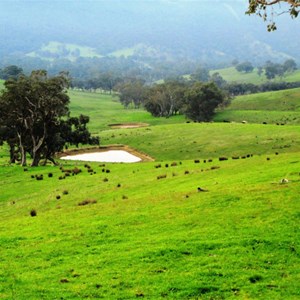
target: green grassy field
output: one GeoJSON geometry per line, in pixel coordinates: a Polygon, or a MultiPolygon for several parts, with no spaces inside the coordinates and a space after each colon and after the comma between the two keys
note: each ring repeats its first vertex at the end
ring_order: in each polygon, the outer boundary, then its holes
{"type": "MultiPolygon", "coordinates": [[[[84,171],[78,175],[58,181],[61,171],[55,167],[32,168],[25,172],[19,167],[1,167],[1,226],[0,299],[133,299],[139,297],[151,299],[295,299],[299,297],[299,180],[299,153],[281,155],[257,156],[242,160],[216,161],[196,164],[189,160],[177,161],[177,166],[154,168],[157,163],[121,164],[106,164],[105,169],[109,169],[111,173],[103,173],[101,167],[94,163],[90,164],[96,173],[92,177],[80,163],[76,166],[84,171]],[[44,174],[44,180],[38,181],[30,177],[36,174],[44,174]],[[77,205],[85,200],[96,202],[83,206],[77,205]],[[34,208],[38,215],[32,218],[28,213],[34,208]],[[288,178],[290,183],[280,184],[281,178],[288,178]],[[164,179],[157,180],[158,175],[166,175],[164,179]],[[199,186],[208,191],[197,192],[199,186]],[[47,177],[51,171],[54,177],[47,177]]],[[[66,163],[65,168],[75,167],[66,163]]]]}
{"type": "MultiPolygon", "coordinates": [[[[64,170],[82,169],[78,175],[68,176],[58,167],[51,166],[31,168],[9,165],[6,145],[0,147],[0,299],[137,299],[300,299],[300,233],[299,229],[300,207],[299,197],[300,187],[300,131],[297,125],[282,126],[261,124],[263,114],[282,113],[286,106],[275,97],[245,100],[237,98],[232,104],[241,112],[252,112],[259,103],[260,112],[255,111],[260,124],[216,123],[186,123],[183,117],[155,119],[142,110],[124,109],[117,100],[107,95],[70,91],[72,115],[86,114],[91,117],[90,129],[94,133],[100,133],[102,144],[126,144],[153,157],[157,161],[128,164],[89,163],[93,173],[80,162],[60,161],[64,170]],[[151,126],[135,129],[109,129],[108,123],[145,122],[151,126]],[[228,160],[218,161],[221,156],[227,156],[228,160]],[[35,175],[43,175],[43,180],[37,180],[35,175]],[[37,215],[33,217],[29,213],[34,210],[37,215]],[[271,108],[268,101],[275,102],[271,108]]],[[[297,106],[297,97],[293,94],[285,96],[293,98],[287,107],[297,106]]]]}
{"type": "Polygon", "coordinates": [[[260,93],[235,97],[229,107],[222,111],[217,113],[214,119],[216,121],[221,122],[225,120],[228,121],[242,122],[244,120],[251,123],[261,123],[265,122],[269,124],[300,124],[300,88],[280,91],[260,93]]]}
{"type": "Polygon", "coordinates": [[[4,88],[4,80],[1,80],[0,78],[0,90],[4,88]]]}
{"type": "Polygon", "coordinates": [[[109,128],[109,124],[137,122],[137,123],[142,122],[152,125],[166,124],[181,123],[185,122],[184,116],[177,116],[173,118],[153,118],[150,113],[147,112],[143,109],[125,109],[120,103],[117,97],[97,93],[70,91],[69,94],[71,98],[71,102],[70,107],[72,115],[76,116],[82,113],[89,115],[91,120],[89,126],[91,132],[96,133],[102,130],[109,128]]]}
{"type": "MultiPolygon", "coordinates": [[[[212,70],[210,73],[211,74],[218,72],[225,80],[229,82],[246,83],[261,84],[268,81],[265,75],[263,73],[260,77],[257,73],[257,69],[256,68],[250,73],[243,73],[239,72],[234,68],[236,67],[230,67],[228,68],[212,70]]],[[[295,72],[290,74],[285,75],[282,79],[277,77],[275,81],[279,81],[294,82],[300,81],[300,69],[295,72]]]]}
{"type": "Polygon", "coordinates": [[[146,153],[158,160],[175,159],[187,159],[210,158],[225,156],[243,155],[252,154],[265,154],[279,152],[295,152],[300,150],[300,133],[299,126],[280,126],[272,125],[216,123],[212,124],[204,124],[191,123],[179,125],[165,125],[142,128],[134,130],[123,129],[104,131],[101,133],[102,143],[106,145],[113,144],[126,144],[145,153],[146,153]]]}

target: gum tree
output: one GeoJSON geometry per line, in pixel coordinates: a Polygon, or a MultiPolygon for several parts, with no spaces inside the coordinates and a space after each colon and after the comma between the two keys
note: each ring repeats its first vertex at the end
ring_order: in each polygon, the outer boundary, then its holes
{"type": "Polygon", "coordinates": [[[300,8],[300,0],[249,0],[249,4],[248,9],[246,13],[249,14],[255,14],[263,18],[263,20],[268,22],[269,24],[267,25],[268,31],[273,31],[277,29],[274,19],[274,16],[284,13],[288,13],[292,18],[296,18],[298,16],[300,8]]]}
{"type": "MultiPolygon", "coordinates": [[[[48,159],[54,162],[53,157],[56,151],[60,151],[67,142],[69,142],[68,138],[72,135],[72,123],[65,121],[69,119],[69,97],[67,94],[67,89],[69,85],[67,74],[62,73],[54,77],[48,77],[46,70],[38,70],[32,72],[30,76],[21,75],[18,79],[10,79],[5,82],[5,88],[0,97],[0,126],[3,130],[1,138],[9,144],[10,141],[17,142],[18,152],[21,159],[21,165],[26,165],[26,153],[29,153],[32,159],[31,166],[37,166],[42,159],[48,159]]],[[[86,127],[89,120],[87,116],[82,116],[84,125],[84,138],[83,143],[89,142],[86,136],[90,137],[86,127]]],[[[75,143],[82,142],[80,134],[75,143]]],[[[14,152],[15,144],[11,144],[11,152],[14,152]]]]}

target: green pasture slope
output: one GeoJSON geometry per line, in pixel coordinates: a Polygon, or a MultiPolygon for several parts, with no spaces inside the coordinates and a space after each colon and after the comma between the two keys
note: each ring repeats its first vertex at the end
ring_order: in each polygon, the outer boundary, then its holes
{"type": "MultiPolygon", "coordinates": [[[[218,69],[210,71],[211,75],[216,72],[220,74],[224,79],[225,80],[229,82],[244,83],[261,84],[267,82],[268,80],[264,74],[263,73],[260,77],[257,73],[257,69],[256,68],[252,71],[254,72],[247,73],[243,73],[239,72],[234,68],[236,67],[230,67],[228,68],[218,69]]],[[[279,81],[294,82],[300,81],[300,70],[298,70],[292,73],[288,74],[287,74],[281,78],[276,78],[275,81],[279,81]]]]}
{"type": "MultiPolygon", "coordinates": [[[[148,299],[296,299],[300,296],[299,257],[300,245],[299,220],[300,216],[299,187],[299,174],[300,162],[298,153],[275,155],[262,155],[244,159],[195,163],[191,160],[176,161],[176,166],[171,166],[172,161],[166,160],[159,169],[156,162],[129,164],[106,164],[104,168],[95,163],[89,164],[97,174],[90,175],[81,162],[75,165],[84,171],[76,176],[70,176],[63,180],[57,179],[63,174],[58,167],[47,167],[29,168],[28,172],[17,166],[1,166],[0,171],[1,184],[0,219],[1,260],[0,265],[0,299],[133,299],[141,297],[148,299]],[[42,173],[44,180],[39,181],[30,177],[42,173]],[[32,218],[29,213],[33,208],[38,215],[32,218]],[[282,178],[288,178],[289,182],[284,184],[279,183],[282,178]],[[87,205],[78,205],[87,199],[87,205]],[[198,193],[198,187],[206,191],[198,193]],[[54,177],[47,177],[50,172],[54,177]],[[157,179],[158,175],[166,178],[157,179]]],[[[64,168],[73,170],[74,164],[64,163],[64,168]]]]}
{"type": "Polygon", "coordinates": [[[4,80],[1,80],[0,78],[0,90],[4,88],[4,80]]]}
{"type": "Polygon", "coordinates": [[[102,130],[111,128],[108,125],[119,123],[143,122],[152,125],[164,124],[181,123],[185,122],[185,121],[183,116],[177,116],[174,118],[162,119],[158,118],[154,118],[147,112],[143,109],[125,109],[120,103],[117,96],[114,96],[97,93],[74,91],[69,91],[69,95],[71,99],[70,107],[72,115],[77,116],[82,113],[90,116],[90,122],[89,127],[92,133],[98,133],[102,130]]]}
{"type": "Polygon", "coordinates": [[[208,123],[187,123],[183,124],[176,124],[156,126],[141,128],[134,130],[123,129],[103,131],[101,135],[103,145],[116,144],[126,144],[151,156],[157,160],[178,159],[182,159],[217,158],[221,156],[243,156],[249,154],[273,154],[276,152],[296,152],[300,151],[300,130],[299,126],[284,126],[251,124],[217,123],[206,124],[208,123]]]}
{"type": "Polygon", "coordinates": [[[214,119],[216,122],[229,121],[239,122],[246,121],[252,123],[283,124],[300,124],[300,88],[270,92],[261,93],[239,96],[233,99],[231,104],[224,110],[217,113],[214,119]]]}
{"type": "Polygon", "coordinates": [[[123,109],[117,100],[108,96],[70,91],[72,116],[82,113],[91,116],[90,127],[93,133],[100,133],[103,144],[127,144],[153,157],[157,161],[131,164],[89,163],[93,173],[83,163],[61,161],[64,170],[82,169],[80,174],[59,179],[64,174],[59,167],[50,166],[30,168],[8,165],[8,152],[5,145],[0,147],[0,299],[137,299],[300,299],[300,233],[299,229],[300,213],[299,193],[300,189],[300,134],[298,125],[280,126],[269,124],[211,123],[207,124],[187,123],[183,117],[155,119],[141,110],[123,109]],[[145,122],[152,126],[136,129],[109,129],[108,123],[145,122]],[[36,180],[35,175],[43,175],[43,180],[36,180]],[[36,217],[29,216],[32,210],[36,212],[36,217]],[[228,160],[218,161],[224,155],[228,160]]]}

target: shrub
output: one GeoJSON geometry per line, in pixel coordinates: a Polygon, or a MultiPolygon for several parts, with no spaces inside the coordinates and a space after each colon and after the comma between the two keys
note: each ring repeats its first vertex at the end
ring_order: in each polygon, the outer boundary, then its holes
{"type": "Polygon", "coordinates": [[[33,208],[30,212],[30,216],[33,217],[37,216],[37,211],[34,209],[33,208]]]}
{"type": "Polygon", "coordinates": [[[72,170],[72,172],[75,176],[76,175],[82,172],[81,169],[80,169],[76,167],[72,170]]]}
{"type": "Polygon", "coordinates": [[[219,157],[219,161],[224,161],[229,159],[226,157],[219,157]]]}
{"type": "Polygon", "coordinates": [[[255,283],[262,280],[264,278],[260,275],[254,275],[250,277],[249,280],[251,283],[255,283]]]}
{"type": "Polygon", "coordinates": [[[212,166],[210,169],[213,170],[221,168],[218,166],[212,166]]]}
{"type": "Polygon", "coordinates": [[[96,200],[86,199],[88,200],[84,200],[78,203],[78,206],[84,206],[90,204],[94,204],[98,202],[96,200]]]}
{"type": "Polygon", "coordinates": [[[34,176],[36,177],[36,180],[43,180],[43,175],[41,174],[42,175],[38,175],[34,176]]]}

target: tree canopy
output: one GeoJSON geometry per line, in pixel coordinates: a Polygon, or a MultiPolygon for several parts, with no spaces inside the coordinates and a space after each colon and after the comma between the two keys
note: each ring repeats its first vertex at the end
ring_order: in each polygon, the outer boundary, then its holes
{"type": "Polygon", "coordinates": [[[285,13],[289,13],[292,18],[296,18],[298,16],[300,8],[300,0],[249,0],[249,4],[248,9],[246,13],[249,14],[256,14],[263,18],[264,21],[268,21],[270,23],[267,25],[268,31],[273,31],[277,29],[276,25],[273,18],[275,13],[275,5],[278,10],[277,14],[285,13]]]}
{"type": "Polygon", "coordinates": [[[63,73],[54,77],[48,77],[46,70],[38,70],[32,72],[30,76],[21,75],[17,78],[10,78],[5,83],[5,88],[0,96],[0,141],[7,142],[10,148],[11,163],[15,161],[16,153],[20,158],[21,164],[26,165],[27,152],[31,156],[32,160],[32,166],[37,166],[42,158],[50,160],[54,162],[53,157],[56,151],[61,151],[67,142],[74,144],[91,142],[96,143],[100,140],[90,139],[90,134],[87,130],[86,125],[89,120],[87,116],[81,116],[78,120],[75,118],[69,119],[69,98],[67,94],[67,90],[69,83],[68,77],[63,73]]]}
{"type": "Polygon", "coordinates": [[[199,122],[207,122],[211,120],[214,114],[216,108],[226,103],[228,99],[222,90],[219,89],[214,82],[203,83],[201,82],[196,82],[190,88],[186,90],[185,95],[185,104],[184,111],[187,117],[188,117],[194,121],[199,122]]]}

